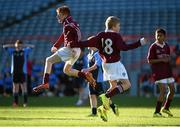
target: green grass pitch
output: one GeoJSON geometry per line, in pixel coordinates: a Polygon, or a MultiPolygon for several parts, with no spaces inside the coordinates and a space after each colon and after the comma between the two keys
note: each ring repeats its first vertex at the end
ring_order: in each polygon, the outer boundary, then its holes
{"type": "Polygon", "coordinates": [[[116,117],[110,110],[108,113],[108,122],[104,122],[98,117],[87,117],[90,113],[89,103],[81,107],[73,106],[77,99],[77,97],[30,97],[29,102],[29,106],[25,108],[21,106],[14,108],[11,106],[12,98],[10,97],[0,97],[0,126],[176,126],[180,125],[180,98],[175,98],[172,104],[171,110],[175,116],[171,118],[164,114],[167,117],[163,118],[153,118],[152,116],[154,111],[154,107],[156,102],[156,98],[152,97],[153,98],[133,97],[121,96],[117,96],[112,100],[119,105],[120,116],[116,117]]]}

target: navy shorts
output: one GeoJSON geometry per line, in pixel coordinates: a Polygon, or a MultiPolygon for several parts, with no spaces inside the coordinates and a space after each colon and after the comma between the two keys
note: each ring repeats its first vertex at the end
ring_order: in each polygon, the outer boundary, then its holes
{"type": "Polygon", "coordinates": [[[95,90],[92,86],[89,85],[90,96],[91,95],[95,95],[99,96],[101,94],[105,92],[103,85],[105,84],[102,83],[97,83],[96,82],[97,86],[95,90]]]}
{"type": "Polygon", "coordinates": [[[26,75],[22,73],[18,74],[13,74],[13,83],[21,83],[21,84],[25,82],[26,78],[26,75]]]}

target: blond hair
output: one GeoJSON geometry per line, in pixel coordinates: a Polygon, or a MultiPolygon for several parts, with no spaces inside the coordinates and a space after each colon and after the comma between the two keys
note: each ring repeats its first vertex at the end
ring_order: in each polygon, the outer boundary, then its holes
{"type": "Polygon", "coordinates": [[[119,22],[120,24],[120,21],[118,17],[114,16],[109,16],[106,20],[105,25],[107,30],[108,29],[112,29],[112,27],[116,26],[119,22]]]}
{"type": "Polygon", "coordinates": [[[62,6],[56,9],[56,12],[61,13],[68,15],[70,15],[70,11],[69,7],[64,5],[65,6],[62,6]]]}

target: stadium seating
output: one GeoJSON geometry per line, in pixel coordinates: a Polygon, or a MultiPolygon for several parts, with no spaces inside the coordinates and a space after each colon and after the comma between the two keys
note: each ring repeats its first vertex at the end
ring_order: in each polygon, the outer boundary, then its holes
{"type": "MultiPolygon", "coordinates": [[[[128,43],[136,40],[144,35],[148,36],[152,43],[154,35],[153,36],[154,31],[157,27],[161,27],[165,28],[170,36],[169,40],[172,44],[176,44],[176,39],[175,35],[180,33],[180,0],[162,0],[164,1],[156,0],[137,0],[139,1],[131,0],[98,0],[100,1],[94,0],[88,1],[80,0],[76,0],[72,2],[72,0],[60,1],[57,7],[64,4],[65,4],[71,7],[73,17],[79,22],[82,33],[84,38],[88,37],[88,36],[104,30],[104,23],[106,18],[111,15],[115,15],[120,17],[121,23],[121,32],[125,37],[125,39],[129,40],[128,43]]],[[[50,51],[44,51],[51,48],[52,43],[57,39],[62,30],[56,19],[56,6],[49,9],[31,17],[31,18],[18,23],[4,29],[0,30],[0,43],[12,43],[17,39],[21,39],[26,42],[30,42],[36,46],[32,53],[37,55],[32,55],[33,59],[43,59],[50,54],[50,51]]],[[[14,18],[21,19],[23,15],[30,15],[34,11],[36,11],[42,8],[42,6],[47,7],[49,2],[53,2],[57,0],[39,0],[35,1],[17,0],[0,0],[0,5],[1,17],[0,22],[7,22],[14,18]]],[[[127,53],[123,53],[122,57],[125,64],[129,66],[133,63],[134,64],[138,64],[145,60],[147,53],[148,46],[143,47],[134,51],[128,51],[127,53]]],[[[0,60],[3,60],[3,55],[2,48],[0,48],[0,60]]]]}

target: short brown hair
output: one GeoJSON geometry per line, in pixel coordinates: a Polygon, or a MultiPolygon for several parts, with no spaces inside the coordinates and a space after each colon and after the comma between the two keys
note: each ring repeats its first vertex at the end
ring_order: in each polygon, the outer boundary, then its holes
{"type": "Polygon", "coordinates": [[[160,28],[159,27],[156,31],[156,33],[161,33],[166,36],[166,31],[164,29],[160,28]]]}
{"type": "Polygon", "coordinates": [[[16,40],[15,44],[19,44],[17,45],[22,44],[24,43],[20,40],[16,40]]]}
{"type": "Polygon", "coordinates": [[[64,6],[57,8],[56,11],[57,12],[65,14],[70,15],[70,11],[69,7],[64,5],[64,6]]]}
{"type": "Polygon", "coordinates": [[[114,16],[109,16],[106,20],[105,25],[107,29],[110,29],[117,24],[121,22],[120,21],[118,17],[114,16]]]}

